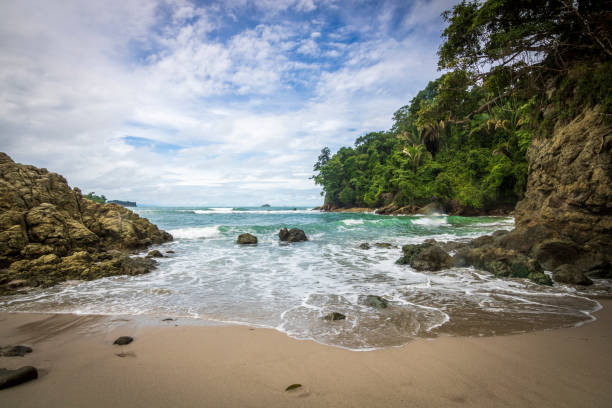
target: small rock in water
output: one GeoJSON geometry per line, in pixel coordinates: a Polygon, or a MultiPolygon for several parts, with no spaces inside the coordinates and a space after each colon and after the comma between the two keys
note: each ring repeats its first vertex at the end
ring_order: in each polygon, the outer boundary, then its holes
{"type": "Polygon", "coordinates": [[[237,241],[238,244],[256,244],[258,243],[258,239],[254,235],[247,233],[243,233],[238,236],[237,241]]]}
{"type": "Polygon", "coordinates": [[[367,250],[371,248],[370,244],[366,242],[367,243],[363,243],[359,245],[359,248],[362,249],[367,250]]]}
{"type": "Polygon", "coordinates": [[[152,250],[145,256],[148,258],[162,258],[165,256],[158,250],[152,250]]]}
{"type": "Polygon", "coordinates": [[[343,320],[347,319],[345,315],[338,312],[332,312],[322,318],[325,320],[332,321],[343,320]]]}
{"type": "Polygon", "coordinates": [[[165,322],[168,321],[174,321],[174,319],[172,318],[166,318],[164,319],[161,320],[165,322]]]}
{"type": "Polygon", "coordinates": [[[34,379],[38,378],[38,372],[36,368],[31,366],[25,366],[15,370],[10,370],[3,368],[0,369],[0,389],[2,389],[17,385],[34,379]]]}
{"type": "Polygon", "coordinates": [[[303,385],[295,383],[297,384],[292,384],[288,386],[285,390],[286,391],[291,391],[299,388],[303,385]]]}
{"type": "Polygon", "coordinates": [[[383,298],[379,296],[372,295],[368,295],[365,299],[364,303],[365,305],[379,309],[383,309],[388,307],[388,301],[383,298]]]}
{"type": "Polygon", "coordinates": [[[134,340],[132,337],[128,336],[122,336],[118,338],[117,338],[113,344],[118,345],[125,345],[129,344],[134,340]]]}
{"type": "Polygon", "coordinates": [[[19,356],[23,357],[26,353],[29,353],[33,351],[30,347],[19,345],[16,346],[8,346],[0,347],[0,356],[9,357],[19,356]]]}
{"type": "Polygon", "coordinates": [[[374,246],[380,247],[378,248],[383,248],[388,249],[394,246],[390,243],[378,242],[374,244],[376,245],[374,246]]]}
{"type": "Polygon", "coordinates": [[[307,241],[308,239],[304,231],[300,229],[296,228],[292,228],[289,230],[286,228],[282,228],[279,232],[279,238],[281,241],[294,242],[307,241]]]}
{"type": "Polygon", "coordinates": [[[176,252],[172,250],[169,250],[165,252],[168,254],[173,254],[176,252]]]}

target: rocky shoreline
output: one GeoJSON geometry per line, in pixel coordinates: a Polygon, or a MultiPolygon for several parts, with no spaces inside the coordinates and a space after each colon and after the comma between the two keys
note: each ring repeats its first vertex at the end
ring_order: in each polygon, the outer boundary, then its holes
{"type": "Polygon", "coordinates": [[[157,263],[151,258],[130,257],[135,253],[155,244],[159,244],[172,240],[172,236],[167,232],[160,230],[146,219],[117,204],[99,204],[85,198],[78,188],[71,189],[64,177],[44,169],[16,163],[6,153],[0,153],[0,294],[11,294],[25,287],[40,286],[50,286],[66,280],[89,280],[120,274],[134,275],[150,272],[157,263]]]}
{"type": "Polygon", "coordinates": [[[389,204],[379,208],[359,207],[339,207],[327,205],[313,208],[325,212],[354,213],[372,213],[380,215],[417,215],[446,214],[456,216],[512,216],[514,212],[514,206],[500,206],[496,208],[484,209],[478,209],[459,205],[456,203],[452,203],[444,205],[437,201],[432,201],[427,204],[421,206],[415,205],[400,206],[394,203],[389,204]]]}

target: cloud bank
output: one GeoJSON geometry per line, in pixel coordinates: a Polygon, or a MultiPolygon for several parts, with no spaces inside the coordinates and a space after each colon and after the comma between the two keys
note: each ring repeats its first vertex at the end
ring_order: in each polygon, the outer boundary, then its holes
{"type": "Polygon", "coordinates": [[[115,199],[127,199],[156,205],[258,205],[264,202],[276,205],[320,205],[320,190],[310,179],[313,164],[324,145],[334,150],[368,131],[384,130],[390,127],[392,114],[436,76],[436,54],[442,28],[440,13],[454,4],[450,1],[390,2],[315,0],[194,2],[187,0],[131,0],[96,2],[68,1],[25,1],[0,3],[0,147],[17,161],[51,169],[66,176],[71,185],[115,199]]]}

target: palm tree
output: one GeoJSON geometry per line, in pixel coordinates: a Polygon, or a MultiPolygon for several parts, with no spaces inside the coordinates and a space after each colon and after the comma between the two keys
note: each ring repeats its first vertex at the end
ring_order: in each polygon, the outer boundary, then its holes
{"type": "Polygon", "coordinates": [[[424,145],[420,144],[412,144],[414,145],[407,146],[403,149],[403,153],[407,155],[412,165],[413,171],[416,174],[417,169],[421,161],[424,145]]]}
{"type": "Polygon", "coordinates": [[[421,137],[426,148],[431,154],[433,158],[435,155],[439,150],[440,146],[440,136],[445,127],[444,121],[437,122],[435,121],[430,123],[425,124],[421,129],[421,137]]]}

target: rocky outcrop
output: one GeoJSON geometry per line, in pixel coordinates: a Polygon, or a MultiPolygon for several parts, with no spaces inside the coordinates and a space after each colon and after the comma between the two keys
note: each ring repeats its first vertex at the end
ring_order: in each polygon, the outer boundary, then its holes
{"type": "Polygon", "coordinates": [[[500,248],[500,242],[505,236],[509,235],[507,231],[498,231],[492,235],[477,238],[468,243],[451,242],[447,243],[439,243],[432,239],[420,244],[406,245],[402,248],[404,255],[397,260],[397,264],[407,264],[417,270],[437,271],[455,266],[460,267],[472,266],[491,273],[499,278],[527,278],[538,284],[551,285],[552,281],[536,260],[515,250],[500,248]],[[450,256],[450,251],[454,252],[454,256],[450,256]]]}
{"type": "Polygon", "coordinates": [[[152,245],[172,240],[172,236],[158,228],[145,219],[117,204],[99,204],[85,198],[77,187],[71,190],[63,176],[33,166],[18,164],[5,154],[0,152],[0,293],[9,293],[14,289],[8,286],[8,282],[25,281],[28,286],[47,286],[69,279],[91,279],[120,274],[136,274],[149,272],[156,263],[150,259],[130,258],[128,254],[152,245]]]}
{"type": "Polygon", "coordinates": [[[529,170],[527,188],[524,199],[518,203],[515,211],[516,228],[500,242],[501,247],[518,251],[537,260],[544,268],[552,271],[563,265],[571,265],[556,275],[572,281],[584,281],[581,274],[607,276],[611,275],[612,246],[612,128],[598,107],[586,110],[567,125],[557,127],[551,138],[535,140],[528,150],[529,170]],[[574,270],[575,278],[568,278],[574,270]]]}
{"type": "Polygon", "coordinates": [[[296,228],[292,228],[289,230],[286,228],[282,228],[279,232],[279,240],[287,242],[294,242],[307,241],[308,239],[304,231],[300,229],[296,228]]]}

